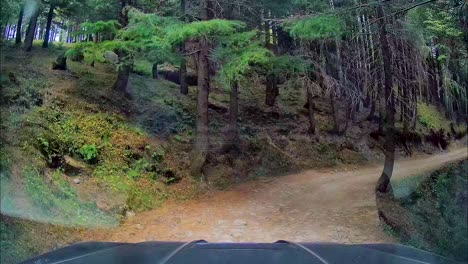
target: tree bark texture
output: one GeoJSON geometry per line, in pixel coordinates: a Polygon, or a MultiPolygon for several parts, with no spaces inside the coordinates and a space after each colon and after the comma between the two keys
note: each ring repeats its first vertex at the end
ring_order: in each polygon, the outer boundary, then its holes
{"type": "Polygon", "coordinates": [[[313,96],[312,92],[308,87],[307,92],[308,113],[309,129],[308,131],[310,134],[315,135],[316,131],[315,113],[314,110],[313,96]]]}
{"type": "Polygon", "coordinates": [[[276,76],[273,74],[268,74],[266,78],[266,91],[265,104],[268,106],[274,106],[276,99],[276,98],[279,93],[278,89],[276,76]]]}
{"type": "MultiPolygon", "coordinates": [[[[180,89],[180,93],[185,95],[188,94],[188,85],[186,81],[187,71],[187,62],[186,58],[182,58],[182,59],[180,63],[179,73],[180,77],[179,76],[180,89]]],[[[188,22],[186,16],[186,0],[181,0],[180,5],[181,3],[181,12],[183,16],[183,21],[188,22]]],[[[181,53],[185,53],[185,43],[180,45],[180,51],[181,53]]]]}
{"type": "Polygon", "coordinates": [[[377,14],[379,29],[380,47],[382,55],[384,74],[384,82],[385,106],[385,116],[384,125],[385,141],[384,145],[385,161],[384,168],[376,186],[376,191],[382,193],[391,193],[391,189],[390,180],[392,176],[394,166],[395,154],[395,99],[392,92],[393,86],[393,75],[392,62],[391,58],[392,56],[388,40],[385,18],[385,15],[382,4],[377,7],[377,14]]]}
{"type": "Polygon", "coordinates": [[[156,63],[155,62],[152,66],[152,77],[153,79],[157,79],[159,78],[158,71],[158,64],[156,63]]]}
{"type": "Polygon", "coordinates": [[[130,92],[128,89],[128,84],[130,73],[130,67],[127,65],[124,64],[120,66],[118,70],[118,74],[117,79],[114,85],[114,89],[117,91],[125,94],[129,96],[130,92]]]}
{"type": "Polygon", "coordinates": [[[15,41],[16,45],[20,45],[22,40],[22,27],[24,12],[24,5],[22,5],[19,13],[17,25],[16,32],[16,39],[15,41]]]}
{"type": "Polygon", "coordinates": [[[44,37],[43,45],[41,46],[44,48],[48,48],[49,44],[50,35],[51,27],[53,19],[55,7],[52,3],[51,5],[48,13],[47,20],[46,29],[44,37]]]}
{"type": "Polygon", "coordinates": [[[36,28],[37,24],[38,17],[40,13],[40,7],[37,7],[33,12],[32,17],[31,15],[25,39],[24,47],[27,52],[28,50],[28,52],[32,50],[33,42],[35,35],[36,28]]]}
{"type": "Polygon", "coordinates": [[[227,132],[226,139],[225,143],[223,147],[223,152],[227,152],[234,148],[238,146],[239,141],[238,118],[238,90],[239,86],[237,81],[234,81],[231,86],[230,100],[229,113],[229,120],[227,132]]]}
{"type": "Polygon", "coordinates": [[[191,172],[193,176],[197,177],[202,175],[202,170],[206,160],[209,148],[209,128],[208,105],[210,84],[209,65],[208,56],[209,50],[208,41],[204,38],[200,38],[200,50],[198,56],[198,84],[197,107],[196,130],[196,136],[195,147],[192,159],[191,172]]]}

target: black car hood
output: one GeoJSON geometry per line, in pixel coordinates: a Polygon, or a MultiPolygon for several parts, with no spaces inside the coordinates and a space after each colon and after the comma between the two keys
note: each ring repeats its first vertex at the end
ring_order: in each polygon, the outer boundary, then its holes
{"type": "Polygon", "coordinates": [[[147,242],[134,244],[126,243],[105,243],[93,242],[77,244],[50,252],[22,263],[84,263],[88,264],[99,263],[120,263],[125,264],[142,263],[146,264],[155,263],[201,263],[205,264],[218,263],[238,263],[242,264],[257,263],[307,263],[311,264],[334,263],[377,263],[381,264],[392,263],[458,263],[443,257],[424,251],[405,246],[393,244],[364,244],[352,245],[329,243],[302,243],[298,244],[285,241],[280,241],[273,243],[211,243],[201,240],[188,243],[172,242],[147,242]]]}

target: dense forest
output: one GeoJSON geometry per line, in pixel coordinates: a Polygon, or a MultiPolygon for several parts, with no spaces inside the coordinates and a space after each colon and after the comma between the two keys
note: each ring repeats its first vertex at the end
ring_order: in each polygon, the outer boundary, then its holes
{"type": "MultiPolygon", "coordinates": [[[[108,213],[121,215],[149,209],[172,197],[192,197],[208,185],[223,189],[234,183],[262,176],[284,174],[307,169],[373,161],[385,162],[382,174],[375,177],[375,194],[382,199],[393,199],[391,180],[396,158],[419,152],[433,153],[447,148],[450,143],[464,138],[467,131],[468,109],[468,6],[465,0],[259,0],[3,0],[0,24],[2,55],[1,86],[2,132],[2,185],[23,189],[31,206],[41,209],[39,214],[18,212],[21,206],[2,206],[2,229],[16,221],[11,216],[47,223],[87,226],[98,218],[107,224],[115,221],[108,213]]],[[[2,187],[2,203],[11,199],[4,193],[13,193],[2,187]]]]}

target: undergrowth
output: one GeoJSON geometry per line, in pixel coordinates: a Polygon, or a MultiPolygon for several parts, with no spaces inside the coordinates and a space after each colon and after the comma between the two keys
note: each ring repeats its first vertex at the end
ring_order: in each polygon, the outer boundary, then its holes
{"type": "Polygon", "coordinates": [[[425,128],[436,130],[443,129],[446,131],[450,131],[450,124],[449,120],[446,119],[440,111],[438,111],[436,106],[432,105],[430,105],[420,102],[417,107],[418,107],[418,111],[419,121],[425,128]]]}
{"type": "MultiPolygon", "coordinates": [[[[31,140],[25,142],[40,151],[51,168],[63,168],[67,166],[66,161],[67,157],[85,162],[87,167],[90,171],[89,176],[96,178],[97,182],[117,192],[124,192],[129,196],[128,207],[133,210],[144,210],[152,207],[151,196],[148,195],[150,187],[143,186],[143,190],[137,190],[136,181],[143,179],[150,180],[150,185],[157,185],[160,180],[165,181],[174,180],[163,176],[170,170],[164,163],[165,152],[163,147],[157,144],[137,128],[128,125],[123,117],[119,115],[100,112],[91,113],[77,109],[69,110],[55,106],[41,107],[31,113],[26,126],[31,129],[31,140]]],[[[159,198],[166,196],[166,194],[154,193],[159,198]]]]}
{"type": "Polygon", "coordinates": [[[53,172],[51,181],[48,185],[37,170],[33,168],[28,168],[23,172],[26,185],[26,191],[34,203],[39,214],[35,220],[64,226],[85,227],[101,227],[116,226],[118,223],[116,218],[98,209],[95,203],[85,203],[79,199],[76,189],[70,185],[70,183],[64,179],[63,173],[59,170],[53,172]]]}
{"type": "MultiPolygon", "coordinates": [[[[412,224],[415,230],[404,230],[404,236],[401,237],[404,243],[455,259],[461,261],[468,261],[468,253],[466,249],[468,246],[467,233],[468,235],[468,208],[466,207],[468,183],[468,162],[464,161],[459,163],[450,165],[443,169],[436,171],[424,180],[420,184],[415,191],[408,196],[400,200],[402,206],[410,212],[412,224]]],[[[408,223],[401,223],[404,226],[408,223]]]]}

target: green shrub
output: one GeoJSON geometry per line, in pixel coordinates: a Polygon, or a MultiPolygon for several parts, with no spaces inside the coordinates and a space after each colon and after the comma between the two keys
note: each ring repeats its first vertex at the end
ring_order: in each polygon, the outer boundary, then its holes
{"type": "Polygon", "coordinates": [[[73,61],[78,61],[80,62],[84,60],[84,53],[83,51],[84,47],[77,46],[73,48],[68,50],[67,51],[65,55],[66,55],[66,57],[73,61]]]}
{"type": "Polygon", "coordinates": [[[82,146],[78,151],[83,159],[88,162],[92,162],[96,160],[98,156],[98,151],[96,145],[94,144],[88,145],[86,144],[82,146]]]}
{"type": "Polygon", "coordinates": [[[137,73],[144,76],[152,76],[152,64],[146,60],[135,60],[133,67],[133,72],[137,73]]]}

